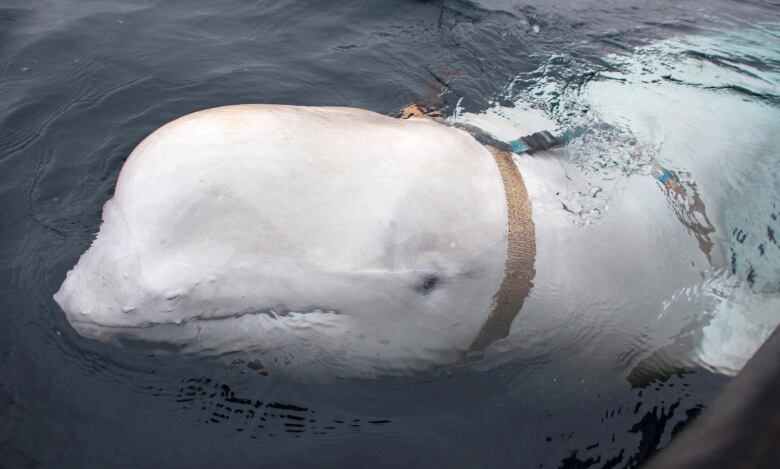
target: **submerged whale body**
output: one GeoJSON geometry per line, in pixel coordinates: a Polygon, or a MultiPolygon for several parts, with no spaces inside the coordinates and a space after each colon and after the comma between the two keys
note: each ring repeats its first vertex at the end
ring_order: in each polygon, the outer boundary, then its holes
{"type": "Polygon", "coordinates": [[[101,231],[54,296],[75,329],[83,335],[101,340],[125,338],[172,344],[187,352],[211,355],[239,354],[243,357],[304,368],[330,369],[339,374],[370,374],[422,368],[458,361],[473,345],[490,312],[505,274],[508,243],[508,208],[501,174],[492,154],[467,132],[425,119],[399,120],[359,109],[257,105],[239,105],[197,112],[164,125],[136,147],[121,170],[113,197],[104,205],[101,231]]]}

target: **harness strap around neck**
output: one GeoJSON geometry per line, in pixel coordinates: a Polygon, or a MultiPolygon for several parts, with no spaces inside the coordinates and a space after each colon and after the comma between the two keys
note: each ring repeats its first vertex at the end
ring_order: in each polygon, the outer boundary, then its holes
{"type": "Polygon", "coordinates": [[[486,321],[466,353],[467,358],[478,357],[493,342],[508,336],[512,322],[520,310],[533,285],[533,278],[535,274],[534,264],[536,252],[535,233],[531,205],[522,177],[513,161],[511,152],[486,145],[497,164],[504,186],[508,210],[508,247],[503,280],[492,299],[492,304],[486,321]]]}

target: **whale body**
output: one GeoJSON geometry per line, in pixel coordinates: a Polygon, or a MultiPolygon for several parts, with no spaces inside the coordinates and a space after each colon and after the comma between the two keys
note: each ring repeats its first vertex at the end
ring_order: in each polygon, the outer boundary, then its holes
{"type": "Polygon", "coordinates": [[[78,333],[101,340],[137,339],[177,346],[181,351],[212,355],[239,354],[249,360],[261,357],[264,364],[284,362],[288,367],[330,369],[337,373],[364,374],[420,369],[454,361],[471,346],[485,321],[503,278],[507,252],[508,211],[501,175],[492,155],[467,132],[425,119],[402,120],[352,108],[239,105],[212,109],[185,116],[158,129],[135,148],[121,170],[113,197],[104,205],[102,226],[94,242],[67,276],[55,298],[78,333]]]}

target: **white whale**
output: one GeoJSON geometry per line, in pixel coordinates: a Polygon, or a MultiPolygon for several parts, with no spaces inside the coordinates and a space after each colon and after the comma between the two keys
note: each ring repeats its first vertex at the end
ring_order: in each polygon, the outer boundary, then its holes
{"type": "MultiPolygon", "coordinates": [[[[252,105],[223,107],[194,113],[163,126],[138,145],[122,168],[113,198],[105,204],[100,232],[54,296],[75,329],[83,335],[105,341],[135,339],[172,346],[185,353],[245,360],[251,365],[301,375],[370,376],[401,373],[460,363],[484,355],[486,366],[526,357],[579,357],[571,363],[604,363],[607,370],[630,369],[656,350],[668,346],[681,361],[735,374],[778,323],[780,251],[775,240],[780,201],[776,155],[780,118],[773,108],[737,95],[644,76],[652,61],[641,54],[636,63],[641,72],[615,81],[593,81],[575,97],[601,116],[593,127],[631,128],[634,137],[616,131],[599,140],[532,155],[513,155],[481,143],[465,130],[428,119],[399,120],[358,109],[252,105]],[[665,118],[675,108],[674,122],[665,118]]],[[[494,107],[480,114],[457,113],[453,120],[475,126],[504,141],[556,126],[543,114],[523,110],[521,100],[515,108],[494,107]]],[[[692,83],[706,78],[699,63],[679,62],[674,72],[692,83]]],[[[659,76],[667,73],[667,45],[658,58],[659,76]]]]}
{"type": "MultiPolygon", "coordinates": [[[[257,367],[302,375],[370,376],[399,373],[462,362],[497,343],[499,351],[518,347],[550,349],[565,343],[591,353],[609,340],[618,348],[632,349],[639,333],[650,337],[648,351],[662,345],[685,327],[683,321],[657,322],[681,291],[701,285],[702,268],[708,267],[718,252],[705,252],[691,229],[674,216],[667,198],[653,177],[635,176],[623,181],[609,213],[585,227],[572,222],[572,203],[562,197],[571,187],[571,170],[558,155],[510,155],[479,143],[466,131],[427,119],[400,120],[363,110],[347,108],[241,105],[196,112],[163,126],[138,145],[122,168],[113,198],[104,205],[102,228],[91,246],[67,276],[55,298],[78,333],[101,340],[137,339],[177,346],[181,352],[242,359],[257,367]],[[648,262],[644,253],[661,253],[663,262],[648,262]],[[506,174],[517,174],[520,193],[506,174]]],[[[504,139],[552,125],[526,112],[520,119],[528,126],[518,130],[489,113],[459,117],[504,139]]],[[[729,368],[736,372],[770,329],[763,328],[744,353],[729,368]]],[[[712,349],[711,333],[704,344],[712,349]]]]}

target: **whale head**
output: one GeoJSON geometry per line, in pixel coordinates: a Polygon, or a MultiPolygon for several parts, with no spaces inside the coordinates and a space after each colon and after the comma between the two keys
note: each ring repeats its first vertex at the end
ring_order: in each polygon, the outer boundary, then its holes
{"type": "Polygon", "coordinates": [[[219,108],[188,115],[156,131],[134,150],[121,171],[114,196],[104,205],[102,226],[95,240],[69,273],[54,298],[79,334],[103,341],[126,337],[174,345],[187,352],[208,355],[235,353],[262,356],[294,356],[300,362],[330,363],[341,371],[361,366],[377,370],[417,369],[451,360],[469,349],[488,318],[505,275],[508,241],[508,208],[500,172],[491,154],[465,132],[428,121],[400,121],[365,111],[340,108],[303,108],[259,105],[219,108]]]}

